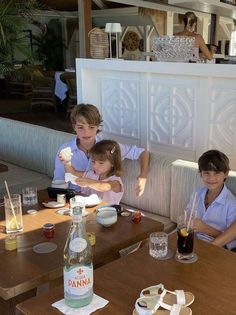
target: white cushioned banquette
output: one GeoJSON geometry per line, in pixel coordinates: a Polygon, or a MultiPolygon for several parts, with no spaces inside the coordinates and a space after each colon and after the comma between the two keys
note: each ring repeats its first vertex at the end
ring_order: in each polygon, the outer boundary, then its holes
{"type": "MultiPolygon", "coordinates": [[[[55,157],[58,151],[59,146],[73,137],[72,134],[54,130],[47,128],[17,121],[5,118],[0,118],[0,158],[4,164],[8,165],[10,171],[0,173],[0,198],[5,194],[4,180],[7,180],[9,186],[12,193],[20,193],[23,187],[36,185],[39,189],[43,189],[49,186],[51,182],[53,174],[55,157]]],[[[197,163],[177,159],[159,154],[151,153],[150,162],[150,168],[145,191],[142,197],[138,198],[135,194],[135,190],[136,178],[139,173],[139,165],[138,161],[125,160],[123,164],[124,166],[124,174],[122,177],[124,183],[125,191],[122,202],[130,207],[134,207],[140,209],[148,216],[158,220],[164,223],[165,230],[169,231],[174,228],[177,216],[183,212],[192,192],[202,183],[198,172],[197,163]]],[[[226,183],[229,189],[236,195],[236,172],[231,171],[226,183]]]]}

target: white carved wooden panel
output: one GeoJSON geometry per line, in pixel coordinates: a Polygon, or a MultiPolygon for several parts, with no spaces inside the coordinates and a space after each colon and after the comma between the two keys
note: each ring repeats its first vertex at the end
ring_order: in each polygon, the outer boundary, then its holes
{"type": "Polygon", "coordinates": [[[235,80],[227,80],[229,79],[219,80],[219,79],[213,81],[211,92],[211,109],[209,117],[209,139],[208,148],[216,148],[224,152],[231,160],[235,160],[236,146],[236,97],[235,80]]]}
{"type": "Polygon", "coordinates": [[[102,113],[104,122],[103,130],[106,136],[116,139],[121,142],[140,145],[147,148],[151,151],[174,156],[183,159],[196,161],[203,152],[213,148],[218,149],[226,153],[230,159],[231,168],[236,169],[236,73],[233,65],[193,64],[132,61],[77,60],[77,93],[79,102],[90,102],[97,106],[102,113]]]}
{"type": "Polygon", "coordinates": [[[209,147],[214,148],[221,148],[226,154],[231,155],[233,154],[233,148],[232,144],[235,137],[236,112],[236,91],[230,90],[214,89],[212,92],[212,102],[210,118],[209,139],[209,147]]]}
{"type": "Polygon", "coordinates": [[[103,120],[103,129],[105,132],[109,132],[116,135],[126,136],[132,138],[138,139],[140,136],[140,121],[139,117],[140,111],[139,80],[128,80],[124,78],[115,79],[113,76],[103,78],[101,84],[101,96],[102,100],[101,105],[103,120]]]}
{"type": "Polygon", "coordinates": [[[167,81],[162,80],[150,82],[149,87],[149,101],[150,107],[149,111],[150,115],[149,130],[149,138],[151,142],[154,142],[172,146],[177,146],[190,149],[194,149],[193,148],[194,113],[196,88],[190,81],[190,84],[184,82],[176,84],[176,82],[171,79],[167,81]]]}

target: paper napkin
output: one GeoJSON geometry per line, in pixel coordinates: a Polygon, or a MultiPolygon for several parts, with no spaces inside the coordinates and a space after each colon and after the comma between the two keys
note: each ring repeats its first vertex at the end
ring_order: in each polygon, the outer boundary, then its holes
{"type": "Polygon", "coordinates": [[[75,185],[78,185],[75,180],[79,177],[77,176],[76,176],[70,173],[65,173],[65,180],[66,184],[68,182],[70,182],[75,185]]]}
{"type": "Polygon", "coordinates": [[[52,304],[52,306],[56,308],[64,314],[67,315],[89,315],[99,309],[102,308],[109,303],[109,301],[95,294],[94,293],[92,301],[89,305],[79,308],[72,308],[66,305],[64,299],[63,299],[52,304]]]}

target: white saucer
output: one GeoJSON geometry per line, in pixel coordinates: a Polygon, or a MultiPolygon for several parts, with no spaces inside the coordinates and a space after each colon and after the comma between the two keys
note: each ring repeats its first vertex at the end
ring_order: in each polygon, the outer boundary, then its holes
{"type": "Polygon", "coordinates": [[[41,254],[53,252],[57,248],[57,244],[56,244],[52,242],[42,242],[44,243],[40,243],[34,246],[33,249],[34,252],[41,254]]]}
{"type": "Polygon", "coordinates": [[[33,215],[37,213],[38,211],[35,209],[30,209],[26,211],[28,214],[33,215]]]}
{"type": "Polygon", "coordinates": [[[71,210],[68,208],[62,208],[58,210],[55,212],[61,215],[71,215],[71,210]]]}
{"type": "Polygon", "coordinates": [[[47,208],[55,208],[64,207],[65,205],[64,203],[60,203],[55,201],[51,201],[46,203],[45,202],[41,203],[47,208]]]}
{"type": "Polygon", "coordinates": [[[176,254],[175,256],[175,260],[181,263],[187,264],[196,262],[198,259],[198,257],[196,253],[193,253],[193,257],[192,257],[189,259],[183,259],[185,258],[181,259],[178,259],[176,254]]]}

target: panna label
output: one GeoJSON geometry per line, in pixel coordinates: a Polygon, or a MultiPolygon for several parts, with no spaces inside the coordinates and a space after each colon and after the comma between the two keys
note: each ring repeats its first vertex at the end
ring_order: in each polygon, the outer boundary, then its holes
{"type": "Polygon", "coordinates": [[[85,239],[81,238],[76,238],[72,240],[71,240],[69,244],[69,247],[71,251],[78,252],[78,253],[83,251],[87,246],[87,241],[85,239]]]}
{"type": "Polygon", "coordinates": [[[64,269],[64,286],[65,290],[68,294],[77,295],[83,295],[85,294],[92,289],[93,285],[93,269],[92,267],[88,268],[90,267],[80,266],[82,267],[77,267],[73,268],[69,271],[66,271],[66,269],[64,269]]]}

